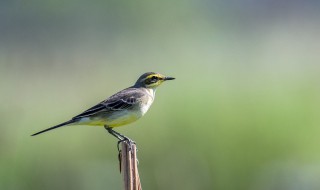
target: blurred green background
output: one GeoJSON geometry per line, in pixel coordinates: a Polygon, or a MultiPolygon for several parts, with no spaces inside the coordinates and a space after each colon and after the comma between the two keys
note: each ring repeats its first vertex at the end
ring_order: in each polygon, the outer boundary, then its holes
{"type": "Polygon", "coordinates": [[[100,189],[123,189],[117,161],[116,140],[102,128],[82,126],[67,127],[34,137],[29,137],[32,133],[65,121],[116,92],[134,83],[139,75],[150,70],[178,78],[161,86],[157,92],[156,100],[146,116],[135,123],[117,130],[137,141],[138,146],[139,168],[143,189],[178,189],[191,190],[198,189],[231,190],[320,190],[320,125],[320,36],[320,1],[250,0],[190,0],[186,1],[100,0],[89,1],[35,0],[22,1],[14,0],[0,0],[0,186],[1,190],[100,189]]]}

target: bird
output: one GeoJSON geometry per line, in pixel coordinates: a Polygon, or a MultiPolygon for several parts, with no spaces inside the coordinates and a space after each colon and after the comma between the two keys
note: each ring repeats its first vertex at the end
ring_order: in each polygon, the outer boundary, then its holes
{"type": "Polygon", "coordinates": [[[117,138],[119,142],[124,141],[134,142],[129,138],[117,132],[112,128],[118,127],[129,124],[137,120],[146,114],[150,107],[154,101],[157,87],[161,85],[164,81],[173,80],[176,78],[172,77],[168,77],[156,72],[146,72],[140,76],[133,86],[131,86],[120,91],[80,114],[73,117],[69,120],[60,124],[54,126],[43,130],[33,134],[30,136],[35,136],[51,130],[65,126],[79,125],[102,126],[112,135],[117,138]]]}

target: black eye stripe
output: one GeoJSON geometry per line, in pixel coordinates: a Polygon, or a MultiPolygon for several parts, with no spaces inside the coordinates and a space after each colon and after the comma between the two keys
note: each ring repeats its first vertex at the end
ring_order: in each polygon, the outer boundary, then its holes
{"type": "Polygon", "coordinates": [[[155,83],[160,79],[156,76],[152,76],[151,78],[147,78],[145,81],[146,84],[150,84],[155,83]]]}
{"type": "Polygon", "coordinates": [[[152,76],[151,78],[151,82],[156,82],[160,79],[156,76],[152,76]]]}

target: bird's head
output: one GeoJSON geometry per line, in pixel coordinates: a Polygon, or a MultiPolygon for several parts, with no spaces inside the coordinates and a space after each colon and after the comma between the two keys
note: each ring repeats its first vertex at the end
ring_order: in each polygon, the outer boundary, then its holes
{"type": "Polygon", "coordinates": [[[167,77],[161,74],[152,72],[147,72],[140,76],[138,80],[136,82],[134,86],[137,87],[154,88],[158,87],[160,85],[165,81],[169,80],[173,80],[176,78],[171,77],[167,77]]]}

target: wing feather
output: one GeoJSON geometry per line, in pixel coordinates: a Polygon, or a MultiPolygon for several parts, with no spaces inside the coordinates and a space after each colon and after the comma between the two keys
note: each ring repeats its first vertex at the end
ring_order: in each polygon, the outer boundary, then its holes
{"type": "Polygon", "coordinates": [[[131,108],[141,101],[141,98],[146,95],[141,91],[141,90],[133,88],[130,88],[123,90],[107,99],[80,114],[74,117],[73,119],[78,119],[80,118],[93,116],[98,113],[103,112],[120,111],[125,109],[129,109],[131,108]]]}

